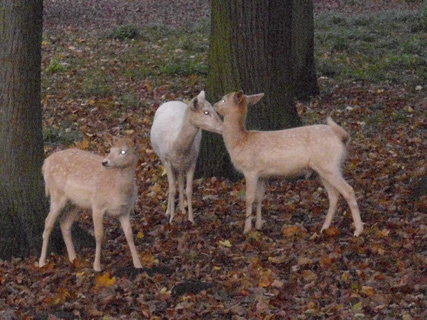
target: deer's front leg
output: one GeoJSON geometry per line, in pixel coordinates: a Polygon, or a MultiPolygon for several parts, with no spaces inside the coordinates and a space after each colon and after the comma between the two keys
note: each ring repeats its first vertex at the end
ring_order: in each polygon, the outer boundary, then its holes
{"type": "Polygon", "coordinates": [[[254,175],[245,175],[246,183],[246,209],[245,222],[244,233],[247,233],[251,231],[252,227],[252,209],[256,194],[257,182],[258,178],[254,175]]]}
{"type": "Polygon", "coordinates": [[[101,250],[104,233],[103,226],[103,218],[104,214],[103,210],[93,209],[93,213],[92,217],[94,225],[94,229],[96,244],[95,258],[94,260],[93,267],[95,271],[101,271],[101,265],[100,261],[101,257],[101,250]]]}

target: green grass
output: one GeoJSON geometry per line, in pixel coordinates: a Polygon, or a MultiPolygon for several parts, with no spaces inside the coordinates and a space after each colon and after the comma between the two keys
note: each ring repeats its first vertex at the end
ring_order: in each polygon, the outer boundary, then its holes
{"type": "Polygon", "coordinates": [[[110,37],[114,39],[121,40],[132,39],[136,39],[140,34],[138,27],[137,27],[133,25],[122,25],[112,30],[111,34],[110,32],[110,37]]]}
{"type": "Polygon", "coordinates": [[[44,143],[50,145],[70,145],[78,141],[83,140],[83,132],[76,130],[59,128],[51,126],[48,127],[44,126],[43,129],[43,135],[44,143]]]}
{"type": "Polygon", "coordinates": [[[350,16],[334,13],[326,13],[319,15],[315,18],[315,52],[318,74],[324,76],[331,77],[339,81],[352,80],[359,80],[374,83],[381,83],[404,84],[413,86],[423,84],[427,76],[427,37],[426,10],[400,12],[396,11],[381,12],[373,14],[350,16]]]}
{"type": "Polygon", "coordinates": [[[66,71],[66,64],[62,62],[57,58],[53,58],[48,65],[45,70],[46,73],[53,73],[66,71]]]}
{"type": "MultiPolygon", "coordinates": [[[[80,35],[66,34],[71,37],[65,42],[45,38],[46,49],[53,51],[52,58],[44,62],[43,88],[52,93],[67,89],[67,95],[83,98],[113,96],[120,96],[126,93],[133,94],[128,86],[122,86],[123,81],[131,84],[147,80],[160,84],[172,79],[178,88],[181,82],[190,77],[196,82],[205,82],[208,69],[207,60],[209,45],[209,21],[204,22],[184,29],[174,29],[161,25],[152,25],[140,28],[130,25],[122,26],[107,32],[110,37],[89,35],[86,39],[80,35]]],[[[379,84],[383,83],[415,86],[424,84],[427,74],[427,6],[417,11],[389,11],[372,14],[347,15],[336,13],[323,13],[315,16],[315,51],[317,74],[338,81],[363,81],[379,84]]],[[[136,98],[131,96],[123,96],[123,104],[136,104],[136,98]]]]}
{"type": "Polygon", "coordinates": [[[112,86],[113,80],[111,76],[105,72],[107,71],[92,70],[90,71],[88,70],[84,79],[81,86],[80,94],[84,97],[105,97],[110,96],[114,93],[112,86]]]}

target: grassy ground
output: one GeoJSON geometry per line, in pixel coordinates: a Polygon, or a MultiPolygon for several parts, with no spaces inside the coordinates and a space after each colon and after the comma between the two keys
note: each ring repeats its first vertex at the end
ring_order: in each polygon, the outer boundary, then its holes
{"type": "Polygon", "coordinates": [[[407,86],[414,88],[418,85],[424,86],[427,78],[427,43],[426,39],[427,21],[427,9],[415,11],[386,11],[348,16],[348,15],[330,12],[318,14],[315,19],[317,71],[319,75],[333,78],[338,81],[345,81],[349,80],[362,81],[370,83],[383,83],[407,86]]]}
{"type": "MultiPolygon", "coordinates": [[[[133,271],[126,242],[115,220],[105,219],[106,239],[103,250],[104,272],[97,274],[91,270],[94,248],[82,249],[75,264],[69,264],[63,254],[51,255],[49,265],[39,270],[36,256],[26,260],[0,261],[0,317],[7,319],[354,319],[426,319],[426,198],[414,193],[419,176],[425,174],[426,128],[426,10],[418,5],[413,10],[394,10],[398,3],[410,9],[403,1],[388,1],[387,11],[379,10],[376,1],[369,1],[371,13],[361,9],[361,1],[316,1],[316,61],[322,93],[310,101],[296,104],[304,123],[321,123],[329,112],[334,111],[334,119],[351,133],[352,139],[344,172],[346,178],[355,189],[366,231],[360,238],[352,237],[351,218],[346,205],[342,200],[331,230],[319,238],[310,237],[321,228],[328,204],[326,195],[316,180],[284,182],[274,181],[269,185],[264,210],[265,227],[262,231],[243,236],[244,183],[218,178],[200,179],[195,182],[194,202],[196,226],[189,225],[181,214],[171,226],[164,217],[167,182],[158,160],[149,144],[149,132],[153,115],[159,104],[167,100],[190,98],[205,86],[209,26],[205,18],[197,19],[183,29],[157,24],[138,25],[126,20],[123,26],[101,23],[102,29],[96,29],[96,18],[86,33],[80,24],[70,27],[75,12],[64,12],[62,28],[53,28],[52,19],[48,19],[43,41],[43,120],[47,154],[57,149],[72,146],[103,153],[107,151],[104,133],[121,134],[137,133],[141,155],[137,178],[139,197],[133,218],[134,235],[145,268],[142,273],[133,271]],[[347,14],[353,7],[358,14],[347,14]]],[[[91,230],[90,215],[83,213],[80,225],[91,230]]],[[[76,1],[79,17],[85,12],[86,1],[76,1]]],[[[140,2],[114,1],[115,5],[132,3],[136,11],[140,2]]],[[[108,8],[103,1],[99,1],[97,9],[108,8]]],[[[57,9],[60,3],[52,0],[47,2],[57,9]]],[[[108,16],[108,11],[101,11],[99,17],[108,16]]]]}

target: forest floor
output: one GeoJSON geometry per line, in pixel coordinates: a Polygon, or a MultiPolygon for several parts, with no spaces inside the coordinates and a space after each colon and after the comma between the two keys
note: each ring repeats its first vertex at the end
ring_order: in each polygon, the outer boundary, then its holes
{"type": "MultiPolygon", "coordinates": [[[[137,134],[141,157],[137,172],[139,196],[132,220],[136,243],[144,268],[141,272],[134,269],[126,242],[117,220],[105,218],[105,241],[102,252],[103,272],[93,272],[94,244],[81,249],[77,260],[71,265],[64,253],[49,255],[46,267],[37,268],[38,257],[0,261],[0,319],[380,319],[427,319],[427,196],[419,186],[419,178],[426,174],[427,7],[419,1],[315,1],[315,54],[321,94],[306,102],[296,102],[299,113],[305,124],[321,123],[332,110],[335,121],[352,135],[343,174],[355,190],[366,230],[360,237],[353,237],[352,219],[346,204],[342,199],[331,229],[317,237],[328,207],[327,197],[318,180],[272,181],[267,188],[263,217],[266,222],[262,230],[244,235],[244,181],[233,182],[219,177],[196,179],[194,190],[195,225],[189,224],[181,213],[171,225],[165,217],[167,181],[165,174],[149,143],[149,132],[155,110],[163,101],[191,98],[204,88],[209,34],[208,1],[117,1],[45,0],[45,30],[43,40],[43,119],[46,154],[71,146],[102,153],[109,151],[105,134],[137,134]]],[[[78,225],[92,233],[91,215],[83,213],[78,225]]]]}

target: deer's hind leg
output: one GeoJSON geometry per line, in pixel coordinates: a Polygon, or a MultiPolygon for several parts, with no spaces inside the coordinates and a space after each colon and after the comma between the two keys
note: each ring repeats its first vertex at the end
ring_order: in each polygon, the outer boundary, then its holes
{"type": "Polygon", "coordinates": [[[256,195],[256,200],[255,198],[256,204],[256,220],[255,227],[258,231],[259,230],[261,229],[264,222],[262,219],[262,203],[265,193],[265,180],[261,179],[259,179],[257,184],[256,195]]]}
{"type": "Polygon", "coordinates": [[[78,208],[74,207],[68,210],[61,218],[60,222],[60,226],[63,237],[66,247],[69,259],[70,263],[71,262],[76,258],[76,254],[72,238],[72,234],[71,231],[73,223],[77,220],[78,214],[78,208]]]}
{"type": "Polygon", "coordinates": [[[316,170],[321,177],[321,178],[325,180],[341,194],[345,199],[350,209],[354,223],[355,227],[354,236],[358,236],[362,233],[363,229],[363,224],[360,215],[360,213],[356,199],[354,189],[347,183],[343,177],[341,172],[337,166],[333,168],[317,168],[316,170]]]}
{"type": "Polygon", "coordinates": [[[50,192],[50,210],[45,220],[45,225],[43,235],[43,241],[41,253],[39,261],[39,267],[45,266],[46,262],[46,258],[49,240],[52,231],[56,221],[61,212],[67,203],[67,199],[65,195],[61,193],[57,192],[50,192]]]}
{"type": "Polygon", "coordinates": [[[330,227],[332,221],[337,208],[337,204],[339,197],[340,194],[336,188],[331,185],[328,181],[322,178],[321,177],[321,181],[325,188],[326,189],[329,201],[329,206],[327,214],[323,225],[320,232],[322,232],[330,227]]]}

